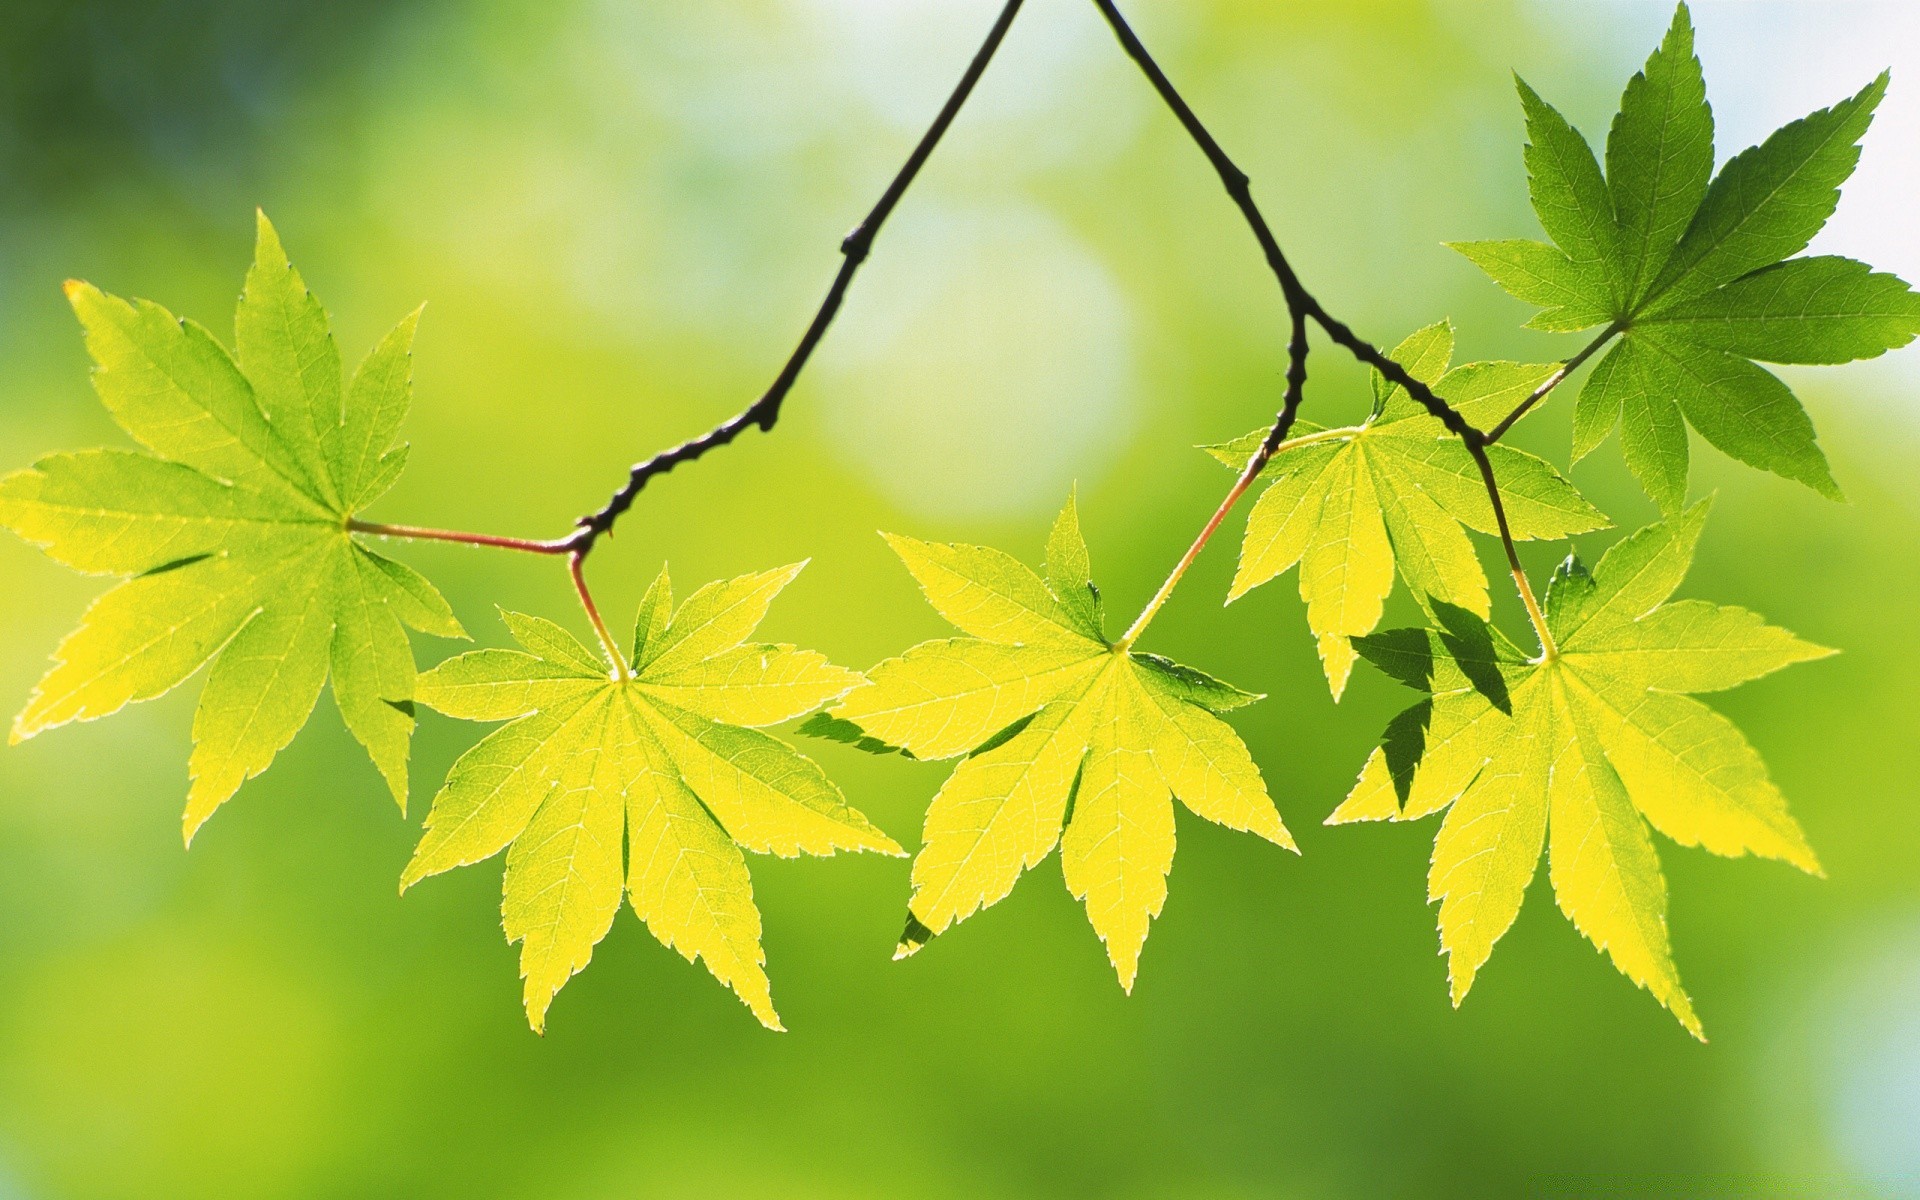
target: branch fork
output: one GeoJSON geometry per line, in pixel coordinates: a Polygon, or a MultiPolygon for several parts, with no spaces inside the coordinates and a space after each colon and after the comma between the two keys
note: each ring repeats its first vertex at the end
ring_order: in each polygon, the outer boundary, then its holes
{"type": "MultiPolygon", "coordinates": [[[[1583,364],[1623,330],[1617,322],[1572,357],[1498,423],[1483,432],[1433,389],[1329,312],[1302,283],[1255,200],[1250,176],[1228,155],[1140,40],[1113,0],[1092,0],[1119,42],[1211,165],[1252,233],[1280,287],[1289,312],[1288,364],[1283,402],[1263,443],[1167,578],[1115,646],[1130,649],[1170,597],[1173,590],[1291,432],[1303,402],[1310,348],[1309,325],[1317,326],[1329,340],[1404,390],[1467,447],[1486,487],[1509,568],[1546,659],[1558,652],[1518,554],[1488,449],[1583,364]]],[[[785,400],[833,322],[857,272],[869,256],[877,236],[954,121],[1003,42],[1025,0],[1007,0],[946,102],[871,210],[840,243],[841,264],[811,322],[768,389],[748,407],[706,433],[632,465],[626,481],[599,510],[579,518],[572,533],[558,539],[538,540],[356,521],[348,528],[374,536],[444,541],[565,558],[580,601],[619,678],[628,671],[584,580],[584,562],[602,536],[607,536],[652,479],[730,443],[748,429],[773,430],[785,400]]]]}

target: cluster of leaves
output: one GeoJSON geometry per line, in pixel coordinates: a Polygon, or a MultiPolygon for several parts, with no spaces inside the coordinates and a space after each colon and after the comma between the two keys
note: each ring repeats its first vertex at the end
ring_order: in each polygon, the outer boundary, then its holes
{"type": "MultiPolygon", "coordinates": [[[[888,538],[931,605],[964,636],[923,643],[861,675],[793,646],[749,642],[799,565],[706,585],[675,609],[665,569],[643,600],[629,656],[616,648],[589,602],[600,651],[543,618],[502,614],[519,649],[478,649],[417,675],[407,630],[464,638],[447,601],[417,572],[372,550],[356,514],[387,492],[406,461],[394,438],[410,401],[410,315],[346,378],[326,320],[262,216],[230,352],[200,326],[71,282],[102,402],[143,449],[62,453],[0,480],[0,522],[73,569],[122,578],[89,608],[13,726],[14,740],[163,694],[212,663],[194,721],[186,837],[295,737],[329,680],[340,713],[405,809],[414,705],[500,726],[454,763],[401,885],[505,852],[503,915],[536,1031],[560,987],[586,964],[626,898],[660,942],[705,965],[769,1027],[778,1029],[745,854],[903,853],[809,760],[762,729],[815,714],[799,731],[920,759],[958,759],[927,811],[899,957],[999,899],[1053,851],[1128,991],[1173,865],[1176,799],[1198,816],[1296,850],[1247,747],[1222,716],[1260,698],[1134,646],[1187,562],[1124,637],[1110,640],[1071,498],[1047,540],[1044,575],[993,548],[888,538]]],[[[1567,363],[1452,363],[1453,329],[1444,321],[1410,335],[1391,356],[1475,431],[1503,431],[1600,350],[1575,406],[1575,459],[1619,428],[1625,460],[1667,518],[1617,542],[1591,572],[1570,555],[1539,606],[1512,556],[1539,649],[1531,654],[1493,625],[1488,581],[1470,533],[1557,541],[1610,524],[1554,466],[1485,435],[1459,437],[1404,389],[1375,374],[1369,416],[1353,427],[1298,426],[1263,460],[1267,429],[1207,449],[1243,474],[1258,460],[1267,482],[1249,517],[1231,600],[1298,565],[1307,621],[1336,701],[1361,657],[1426,697],[1393,721],[1329,823],[1415,819],[1443,811],[1429,881],[1457,1004],[1516,915],[1544,848],[1557,902],[1579,929],[1698,1035],[1668,944],[1665,886],[1647,825],[1686,846],[1780,859],[1817,874],[1818,862],[1754,750],[1728,720],[1693,698],[1829,653],[1738,609],[1671,598],[1690,565],[1709,506],[1685,507],[1690,426],[1734,458],[1839,495],[1799,400],[1758,362],[1833,363],[1874,356],[1920,335],[1920,299],[1901,281],[1846,258],[1798,256],[1830,215],[1887,79],[1783,129],[1713,173],[1712,119],[1686,8],[1626,91],[1600,163],[1583,137],[1523,81],[1530,191],[1549,243],[1511,239],[1457,245],[1553,331],[1602,330],[1567,363]],[[1397,574],[1431,620],[1428,627],[1377,632],[1397,574]]]]}
{"type": "MultiPolygon", "coordinates": [[[[1445,321],[1412,333],[1390,356],[1476,430],[1503,429],[1598,348],[1613,345],[1589,376],[1576,406],[1576,460],[1621,425],[1626,462],[1670,519],[1620,541],[1591,575],[1574,556],[1555,574],[1531,656],[1491,624],[1487,577],[1467,532],[1500,533],[1494,502],[1468,445],[1405,391],[1375,372],[1369,416],[1355,427],[1296,424],[1260,470],[1267,485],[1250,512],[1230,601],[1293,568],[1332,695],[1340,698],[1358,656],[1432,697],[1395,720],[1329,824],[1447,814],[1437,841],[1430,882],[1457,1004],[1516,913],[1551,827],[1550,873],[1562,910],[1629,976],[1701,1032],[1668,952],[1665,887],[1645,823],[1684,845],[1777,858],[1818,874],[1817,860],[1753,749],[1727,720],[1693,698],[1829,653],[1738,609],[1668,599],[1689,566],[1708,506],[1685,509],[1689,424],[1730,456],[1839,496],[1806,414],[1783,382],[1753,362],[1843,363],[1900,347],[1920,333],[1920,299],[1901,281],[1840,257],[1795,258],[1830,216],[1886,80],[1778,132],[1713,175],[1712,122],[1684,4],[1665,39],[1624,92],[1603,173],[1583,137],[1521,81],[1529,140],[1525,155],[1535,211],[1553,242],[1499,241],[1456,245],[1512,294],[1545,307],[1529,324],[1549,331],[1604,330],[1573,364],[1472,363],[1450,368],[1454,332],[1445,321]],[[1431,628],[1375,633],[1397,573],[1432,620],[1431,628]]],[[[834,711],[845,735],[934,757],[968,754],[930,808],[904,950],[1005,893],[1058,842],[1067,875],[1128,984],[1147,922],[1162,902],[1173,827],[1159,816],[1114,825],[1102,806],[1098,841],[1074,837],[1089,779],[1111,791],[1115,748],[1155,743],[1096,681],[1150,675],[1087,667],[1042,624],[1014,622],[995,605],[1040,606],[1047,594],[1019,564],[979,549],[895,542],[936,609],[978,640],[928,644],[880,667],[834,711]],[[1082,686],[1121,732],[1096,741],[1074,724],[1082,686]],[[1092,892],[1089,841],[1110,863],[1100,875],[1127,908],[1092,892]],[[1007,733],[967,747],[1016,716],[1007,733]]],[[[1611,524],[1553,465],[1496,441],[1483,444],[1511,538],[1559,540],[1611,524]]],[[[1206,450],[1243,472],[1270,435],[1264,428],[1206,450]]],[[[1059,568],[1049,543],[1049,582],[1062,611],[1082,602],[1075,572],[1059,568]]],[[[1141,795],[1180,784],[1151,752],[1134,785],[1141,795]]]]}
{"type": "Polygon", "coordinates": [[[12,728],[15,742],[71,720],[92,720],[169,691],[212,662],[194,722],[185,836],[275,758],[305,723],[329,677],[337,706],[406,811],[408,754],[416,702],[468,720],[511,721],[456,762],[401,886],[511,847],[502,906],[507,937],[521,943],[526,1012],[538,1031],[554,993],[587,961],[626,894],[655,935],[734,989],[762,1022],[777,1029],[743,850],[787,855],[901,849],[851,807],[816,765],[758,729],[810,712],[865,680],[795,646],[746,643],[799,565],[704,587],[674,612],[665,570],[642,603],[631,663],[612,663],[545,619],[503,615],[523,651],[478,650],[418,676],[405,627],[456,639],[466,636],[443,597],[417,572],[369,548],[352,518],[393,486],[406,457],[392,442],[409,404],[414,313],[381,342],[345,384],[328,324],[264,216],[236,318],[237,357],[202,327],[146,301],[124,301],[77,282],[66,291],[86,331],[97,393],[122,427],[149,451],[101,450],[55,455],[0,480],[0,523],[79,571],[125,577],[91,606],[12,728]]]}

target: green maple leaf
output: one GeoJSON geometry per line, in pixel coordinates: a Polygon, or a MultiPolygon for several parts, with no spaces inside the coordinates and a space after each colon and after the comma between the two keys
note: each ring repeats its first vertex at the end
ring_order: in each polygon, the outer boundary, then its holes
{"type": "Polygon", "coordinates": [[[70,721],[96,719],[167,692],[213,661],[194,719],[186,838],[247,780],[262,772],[305,724],[327,679],[346,725],[368,751],[404,812],[415,666],[404,626],[448,637],[466,636],[438,591],[412,570],[371,550],[347,529],[348,519],[393,486],[406,457],[392,442],[410,402],[410,353],[417,311],[387,335],[346,383],[326,315],[289,263],[270,224],[260,215],[256,255],[236,313],[237,360],[205,329],[146,301],[127,302],[75,281],[66,290],[86,333],[96,391],[115,419],[147,452],[101,449],[52,456],[0,480],[0,522],[62,563],[84,572],[129,577],[92,603],[12,727],[14,742],[70,721]]]}
{"type": "MultiPolygon", "coordinates": [[[[1490,612],[1486,577],[1463,527],[1497,534],[1497,523],[1476,464],[1463,444],[1399,387],[1374,372],[1374,411],[1359,427],[1328,429],[1299,422],[1290,441],[1262,470],[1272,481],[1251,509],[1229,602],[1299,564],[1301,593],[1333,696],[1340,698],[1356,657],[1349,640],[1376,628],[1397,568],[1415,595],[1464,608],[1485,618],[1490,612]]],[[[1501,420],[1553,373],[1556,366],[1497,362],[1472,363],[1448,370],[1453,348],[1453,328],[1445,321],[1415,332],[1391,356],[1478,426],[1501,420]]],[[[1609,524],[1554,467],[1534,456],[1498,443],[1488,448],[1515,537],[1556,539],[1609,524]]],[[[1263,428],[1208,451],[1240,471],[1268,434],[1263,428]]]]}
{"type": "Polygon", "coordinates": [[[1756,752],[1731,722],[1687,694],[1717,691],[1829,653],[1741,609],[1692,600],[1669,601],[1691,562],[1708,501],[1674,518],[1649,526],[1611,548],[1591,573],[1572,557],[1554,575],[1545,608],[1556,651],[1531,660],[1489,624],[1458,609],[1443,609],[1440,629],[1392,631],[1358,639],[1359,652],[1383,671],[1432,697],[1397,717],[1329,824],[1368,820],[1414,820],[1447,809],[1433,852],[1428,897],[1440,903],[1440,930],[1456,1006],[1517,914],[1545,843],[1555,897],[1563,911],[1627,976],[1650,991],[1698,1037],[1701,1029],[1677,976],[1668,946],[1665,885],[1646,823],[1682,845],[1780,859],[1818,875],[1819,863],[1756,752]]]}
{"type": "Polygon", "coordinates": [[[525,1005],[531,1026],[541,1032],[552,997],[590,958],[626,896],[656,938],[691,961],[697,958],[769,1028],[780,1029],[764,967],[760,918],[742,852],[829,855],[840,849],[904,853],[858,812],[813,762],[759,729],[808,713],[864,681],[862,676],[790,645],[747,643],[775,597],[802,569],[799,565],[703,586],[675,612],[664,568],[641,605],[630,672],[619,672],[551,621],[506,612],[504,619],[524,651],[482,650],[456,657],[420,676],[417,700],[448,715],[479,721],[509,721],[458,759],[438,796],[401,886],[508,850],[502,911],[508,940],[520,943],[525,1005]]]}
{"type": "Polygon", "coordinates": [[[1532,204],[1553,245],[1519,239],[1455,244],[1510,294],[1544,308],[1529,325],[1560,332],[1609,325],[1622,336],[1588,378],[1575,407],[1575,460],[1594,450],[1617,424],[1628,465],[1665,512],[1684,505],[1689,461],[1688,426],[1726,454],[1837,498],[1839,491],[1801,403],[1778,377],[1755,363],[1832,364],[1873,357],[1920,335],[1920,299],[1901,280],[1844,257],[1796,257],[1831,216],[1889,78],[1884,74],[1846,100],[1789,124],[1712,174],[1714,128],[1687,8],[1682,4],[1662,44],[1627,86],[1608,138],[1605,175],[1584,137],[1522,81],[1519,85],[1529,140],[1525,153],[1532,204]]]}
{"type": "Polygon", "coordinates": [[[1217,715],[1259,698],[1157,656],[1131,652],[1107,640],[1073,501],[1069,499],[1048,540],[1046,580],[1000,550],[887,536],[935,610],[968,636],[923,643],[877,666],[830,714],[887,747],[899,747],[924,760],[965,756],[930,804],[921,851],[914,860],[908,925],[898,956],[910,954],[957,921],[1006,897],[1019,877],[1059,845],[1067,888],[1083,902],[1124,988],[1131,989],[1150,922],[1161,911],[1175,848],[1174,796],[1200,817],[1295,848],[1242,741],[1217,715]]]}

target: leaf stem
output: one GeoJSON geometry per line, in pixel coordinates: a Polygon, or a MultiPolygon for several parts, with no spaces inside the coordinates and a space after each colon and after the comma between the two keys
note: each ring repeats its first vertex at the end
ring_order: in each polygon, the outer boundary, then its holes
{"type": "Polygon", "coordinates": [[[1310,433],[1288,438],[1273,449],[1273,456],[1295,449],[1326,442],[1350,439],[1364,432],[1365,427],[1356,425],[1320,429],[1310,433]]]}
{"type": "Polygon", "coordinates": [[[1517,589],[1539,642],[1543,660],[1550,660],[1558,656],[1557,646],[1518,555],[1491,460],[1486,451],[1486,436],[1477,433],[1463,440],[1482,477],[1491,503],[1500,539],[1517,589]]]}
{"type": "Polygon", "coordinates": [[[1265,456],[1256,453],[1211,517],[1155,594],[1115,646],[1120,653],[1129,650],[1167,601],[1177,584],[1194,562],[1232,509],[1249,488],[1265,464],[1265,456]]]}
{"type": "Polygon", "coordinates": [[[345,525],[349,531],[387,538],[439,541],[547,555],[572,554],[571,539],[535,540],[413,526],[368,522],[350,518],[345,525]]]}
{"type": "Polygon", "coordinates": [[[1496,442],[1533,408],[1542,401],[1568,377],[1625,328],[1622,322],[1616,322],[1606,327],[1597,337],[1574,356],[1564,361],[1559,368],[1522,401],[1500,422],[1485,432],[1484,443],[1490,445],[1496,442]]]}
{"type": "MultiPolygon", "coordinates": [[[[1309,350],[1305,313],[1296,308],[1293,312],[1286,391],[1281,409],[1265,440],[1251,457],[1235,483],[1159,589],[1115,646],[1116,651],[1123,653],[1131,648],[1167,601],[1178,583],[1195,561],[1228,515],[1274,455],[1289,443],[1287,439],[1303,400],[1309,350]]],[[[1319,439],[1320,433],[1296,439],[1295,445],[1319,439]]],[[[1328,430],[1322,433],[1349,432],[1328,430]]]]}
{"type": "Polygon", "coordinates": [[[581,603],[613,669],[613,678],[620,682],[627,682],[633,677],[625,658],[611,634],[596,605],[584,575],[585,551],[576,550],[569,553],[569,571],[581,603]]]}

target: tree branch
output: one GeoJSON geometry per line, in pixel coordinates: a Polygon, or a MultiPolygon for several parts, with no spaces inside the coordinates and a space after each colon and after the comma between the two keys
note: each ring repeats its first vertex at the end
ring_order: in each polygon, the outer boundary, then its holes
{"type": "Polygon", "coordinates": [[[1621,330],[1614,324],[1562,366],[1491,431],[1484,433],[1427,385],[1327,311],[1304,286],[1283,251],[1252,195],[1250,178],[1223,149],[1140,40],[1112,0],[1092,0],[1123,47],[1212,166],[1252,232],[1280,286],[1292,317],[1288,400],[1265,442],[1189,551],[1123,641],[1127,645],[1165,601],[1167,595],[1291,429],[1306,364],[1305,322],[1310,318],[1335,343],[1403,389],[1464,443],[1481,474],[1495,515],[1497,528],[1515,583],[1546,657],[1557,651],[1519,557],[1487,448],[1621,330]]]}
{"type": "Polygon", "coordinates": [[[1331,340],[1405,390],[1452,433],[1463,436],[1473,427],[1450,405],[1400,365],[1332,315],[1305,289],[1252,196],[1250,178],[1227,154],[1160,67],[1111,0],[1093,0],[1125,51],[1135,61],[1162,99],[1211,164],[1252,231],[1282,289],[1290,309],[1311,318],[1331,340]]]}
{"type": "Polygon", "coordinates": [[[565,541],[568,551],[585,557],[602,535],[607,535],[651,479],[732,441],[751,426],[771,431],[780,414],[781,406],[837,314],[848,289],[885,221],[896,207],[964,105],[998,49],[1024,1],[1008,0],[945,104],[871,211],[841,243],[842,264],[804,335],[767,391],[747,409],[703,435],[633,465],[627,483],[599,510],[578,520],[578,532],[565,541]]]}

